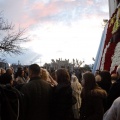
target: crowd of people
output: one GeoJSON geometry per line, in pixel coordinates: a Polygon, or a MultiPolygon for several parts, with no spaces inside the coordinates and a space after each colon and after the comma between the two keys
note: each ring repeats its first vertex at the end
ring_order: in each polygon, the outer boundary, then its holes
{"type": "Polygon", "coordinates": [[[61,68],[50,73],[47,69],[43,68],[36,64],[33,64],[28,67],[19,67],[16,73],[13,68],[9,68],[5,70],[1,68],[0,71],[0,84],[2,85],[6,85],[8,84],[20,91],[24,96],[23,99],[23,109],[22,109],[24,112],[23,116],[23,120],[120,120],[120,108],[119,110],[120,104],[120,66],[117,67],[116,72],[117,73],[111,74],[110,73],[110,72],[105,70],[101,71],[97,69],[94,75],[91,71],[87,71],[83,73],[81,73],[82,77],[80,81],[74,71],[71,75],[68,70],[64,68],[61,68]]]}

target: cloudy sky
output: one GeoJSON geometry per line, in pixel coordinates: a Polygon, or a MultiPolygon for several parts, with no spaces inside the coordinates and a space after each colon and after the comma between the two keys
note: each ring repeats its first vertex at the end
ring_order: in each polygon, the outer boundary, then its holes
{"type": "Polygon", "coordinates": [[[63,60],[66,59],[70,59],[71,62],[73,58],[75,59],[84,60],[86,64],[91,64],[93,63],[92,58],[93,56],[95,58],[99,45],[103,29],[103,19],[109,19],[108,0],[0,0],[0,10],[4,15],[4,17],[14,24],[15,24],[15,28],[19,28],[20,27],[22,29],[26,28],[27,31],[26,31],[25,35],[29,36],[30,40],[32,40],[28,43],[26,43],[22,46],[26,47],[27,51],[25,51],[23,55],[17,56],[10,56],[6,57],[7,61],[10,63],[18,63],[18,59],[19,60],[21,64],[30,64],[35,62],[38,63],[42,64],[51,62],[51,59],[57,59],[62,58],[63,60]]]}

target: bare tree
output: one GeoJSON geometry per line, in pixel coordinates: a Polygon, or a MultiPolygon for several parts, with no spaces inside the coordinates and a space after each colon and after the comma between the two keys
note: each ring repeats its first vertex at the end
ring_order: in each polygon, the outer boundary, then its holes
{"type": "Polygon", "coordinates": [[[77,60],[73,59],[73,66],[76,67],[74,66],[80,67],[81,67],[81,65],[85,62],[77,59],[75,59],[77,60]]]}
{"type": "Polygon", "coordinates": [[[3,54],[8,53],[6,54],[12,55],[10,54],[15,54],[17,55],[22,53],[22,50],[25,49],[21,47],[20,44],[25,42],[29,41],[28,38],[29,37],[23,37],[25,30],[26,29],[22,30],[19,29],[18,32],[12,32],[14,31],[14,27],[12,23],[8,23],[7,20],[6,20],[3,18],[1,12],[0,14],[0,52],[3,54]]]}

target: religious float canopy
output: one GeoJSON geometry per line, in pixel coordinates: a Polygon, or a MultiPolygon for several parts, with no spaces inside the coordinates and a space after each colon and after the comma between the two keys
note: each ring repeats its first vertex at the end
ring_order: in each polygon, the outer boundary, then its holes
{"type": "Polygon", "coordinates": [[[118,6],[113,14],[105,27],[101,40],[101,41],[98,52],[96,57],[96,61],[95,64],[94,69],[107,70],[111,72],[109,73],[114,73],[116,70],[116,68],[119,64],[120,66],[120,5],[118,5],[118,6]]]}

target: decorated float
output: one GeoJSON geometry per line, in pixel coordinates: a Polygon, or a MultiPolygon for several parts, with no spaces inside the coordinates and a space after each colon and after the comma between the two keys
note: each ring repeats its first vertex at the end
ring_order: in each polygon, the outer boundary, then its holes
{"type": "Polygon", "coordinates": [[[104,29],[102,36],[100,45],[98,51],[96,58],[96,60],[94,64],[93,71],[93,73],[96,69],[103,70],[107,70],[111,72],[109,73],[114,73],[116,70],[116,68],[119,64],[120,66],[120,4],[118,4],[118,5],[111,17],[107,23],[104,29]]]}

